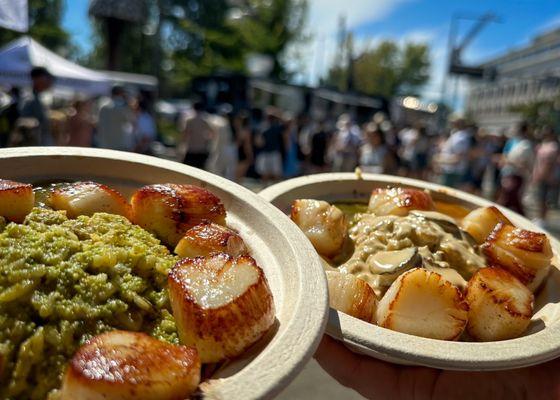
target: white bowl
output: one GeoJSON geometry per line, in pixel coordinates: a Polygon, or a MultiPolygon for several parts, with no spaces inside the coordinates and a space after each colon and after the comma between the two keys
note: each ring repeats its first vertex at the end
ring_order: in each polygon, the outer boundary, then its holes
{"type": "MultiPolygon", "coordinates": [[[[343,341],[356,351],[390,362],[409,365],[419,365],[445,369],[464,370],[495,370],[515,368],[537,364],[560,356],[560,274],[558,259],[560,252],[560,243],[549,234],[555,255],[553,263],[554,267],[545,285],[536,298],[535,307],[536,312],[525,336],[510,340],[483,343],[443,341],[419,337],[393,331],[359,320],[331,308],[327,328],[328,335],[343,341]]],[[[430,190],[434,199],[454,202],[470,208],[493,205],[494,203],[461,191],[422,181],[393,176],[370,174],[363,174],[361,180],[353,173],[330,173],[306,176],[285,181],[263,190],[260,195],[286,213],[288,213],[293,200],[300,198],[320,199],[329,201],[352,200],[368,200],[373,188],[395,185],[430,190]]],[[[535,231],[543,231],[525,218],[506,209],[501,209],[508,218],[519,227],[535,231]]]]}
{"type": "Polygon", "coordinates": [[[54,182],[62,180],[92,180],[108,184],[128,194],[142,185],[167,182],[193,184],[209,189],[222,200],[227,211],[227,223],[238,230],[250,249],[252,254],[264,271],[274,296],[277,322],[275,331],[247,354],[229,364],[200,386],[205,398],[228,399],[251,399],[272,398],[288,385],[312,356],[323,333],[327,318],[328,303],[326,282],[320,261],[313,248],[295,225],[277,209],[252,192],[232,182],[204,171],[177,163],[146,156],[109,150],[51,147],[0,149],[0,177],[29,183],[54,182]]]}

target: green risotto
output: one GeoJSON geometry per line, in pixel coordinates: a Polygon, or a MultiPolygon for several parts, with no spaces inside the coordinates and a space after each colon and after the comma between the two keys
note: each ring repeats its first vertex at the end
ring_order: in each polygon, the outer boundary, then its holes
{"type": "Polygon", "coordinates": [[[99,213],[91,217],[81,216],[76,219],[67,219],[64,212],[35,208],[23,224],[7,223],[0,218],[0,399],[44,399],[59,386],[67,363],[78,347],[94,335],[114,329],[146,332],[159,339],[178,344],[175,322],[171,314],[167,291],[167,273],[177,260],[153,235],[118,215],[99,213]]]}

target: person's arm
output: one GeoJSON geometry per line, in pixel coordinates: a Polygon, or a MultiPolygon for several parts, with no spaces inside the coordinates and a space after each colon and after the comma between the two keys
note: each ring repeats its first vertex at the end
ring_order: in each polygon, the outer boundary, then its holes
{"type": "Polygon", "coordinates": [[[254,156],[253,154],[253,150],[251,136],[251,131],[248,129],[242,129],[243,141],[242,145],[246,156],[247,160],[252,161],[254,156]]]}
{"type": "Polygon", "coordinates": [[[176,146],[177,152],[177,159],[182,162],[188,150],[188,144],[191,131],[189,120],[188,119],[185,123],[184,128],[182,131],[181,136],[176,146]]]}

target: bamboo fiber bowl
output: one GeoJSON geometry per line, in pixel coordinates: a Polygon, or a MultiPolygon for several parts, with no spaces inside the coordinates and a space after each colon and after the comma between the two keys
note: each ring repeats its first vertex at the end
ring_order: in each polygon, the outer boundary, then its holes
{"type": "MultiPolygon", "coordinates": [[[[383,360],[400,364],[417,365],[456,370],[496,370],[517,368],[541,363],[560,356],[560,275],[558,255],[560,251],[560,243],[549,234],[554,253],[553,268],[545,285],[537,295],[535,301],[535,314],[525,335],[519,338],[496,342],[477,343],[471,342],[454,342],[429,339],[392,331],[360,320],[333,309],[330,310],[327,332],[330,336],[343,341],[353,350],[383,360]]],[[[354,173],[331,173],[313,175],[292,179],[272,186],[262,191],[260,195],[287,214],[293,200],[300,198],[319,199],[329,201],[354,200],[368,200],[373,188],[397,185],[407,187],[429,190],[435,200],[440,200],[461,204],[469,209],[496,204],[467,193],[427,182],[386,175],[364,174],[359,178],[354,173]]],[[[501,211],[518,227],[535,231],[542,231],[527,219],[506,209],[501,211]]]]}
{"type": "Polygon", "coordinates": [[[140,186],[157,183],[181,183],[192,184],[207,188],[221,199],[227,211],[228,224],[238,230],[250,249],[253,256],[264,271],[274,297],[277,320],[273,332],[242,356],[220,370],[200,386],[204,398],[217,399],[251,399],[272,398],[291,382],[312,356],[323,333],[327,318],[327,287],[320,260],[311,245],[295,225],[277,209],[252,192],[236,184],[204,171],[173,162],[136,154],[108,150],[52,147],[18,148],[0,150],[0,177],[30,183],[54,182],[64,180],[91,180],[104,183],[120,189],[126,196],[140,186]]]}

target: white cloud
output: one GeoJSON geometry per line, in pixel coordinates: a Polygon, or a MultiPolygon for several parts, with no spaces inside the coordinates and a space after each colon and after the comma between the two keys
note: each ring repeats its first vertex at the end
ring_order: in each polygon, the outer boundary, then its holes
{"type": "MultiPolygon", "coordinates": [[[[347,19],[347,28],[351,31],[362,24],[373,23],[388,17],[400,5],[407,0],[377,0],[373,2],[366,0],[309,0],[310,8],[307,29],[313,38],[300,49],[299,56],[294,62],[295,70],[302,70],[295,78],[296,83],[309,84],[316,84],[319,78],[324,75],[337,55],[337,38],[338,20],[340,15],[345,15],[347,19]]],[[[430,72],[430,79],[421,92],[421,97],[430,101],[440,101],[443,80],[447,66],[447,26],[440,26],[424,29],[413,29],[396,34],[363,36],[356,36],[354,45],[357,52],[368,47],[374,46],[382,40],[387,39],[394,40],[401,44],[409,42],[429,44],[430,50],[431,63],[430,72]]],[[[460,80],[457,86],[457,97],[459,106],[463,103],[463,99],[468,91],[468,83],[464,80],[460,80]]],[[[446,91],[450,101],[454,90],[454,82],[450,80],[446,91]]]]}
{"type": "Polygon", "coordinates": [[[364,23],[369,23],[381,20],[388,16],[391,12],[406,0],[309,0],[309,26],[315,33],[324,34],[332,34],[336,33],[339,18],[341,15],[345,16],[348,28],[353,29],[364,23]]]}
{"type": "MultiPolygon", "coordinates": [[[[309,10],[306,29],[311,38],[303,47],[298,49],[298,59],[293,59],[293,49],[289,52],[288,59],[289,66],[293,66],[293,70],[301,70],[295,80],[299,83],[315,84],[320,77],[324,75],[336,54],[337,48],[337,40],[336,36],[339,25],[339,18],[343,15],[346,19],[346,28],[351,31],[365,23],[373,23],[381,20],[389,16],[393,10],[403,3],[411,0],[308,0],[309,10]]],[[[375,38],[369,37],[358,37],[355,41],[355,49],[360,49],[369,44],[375,42],[375,38]]]]}

